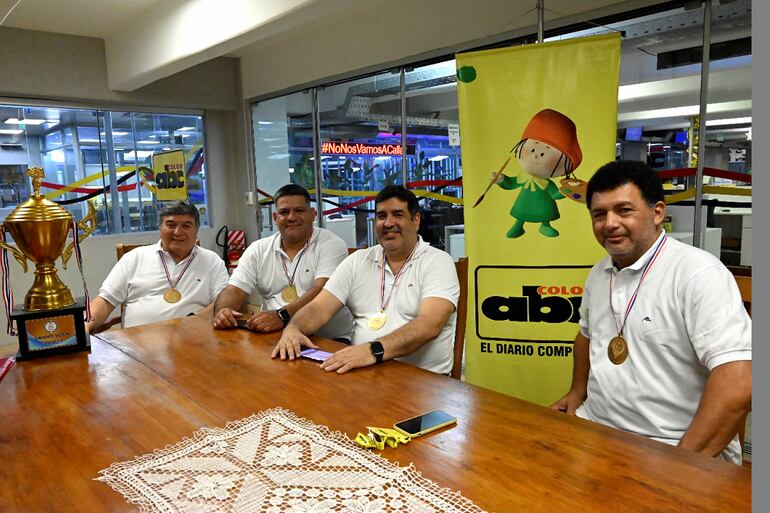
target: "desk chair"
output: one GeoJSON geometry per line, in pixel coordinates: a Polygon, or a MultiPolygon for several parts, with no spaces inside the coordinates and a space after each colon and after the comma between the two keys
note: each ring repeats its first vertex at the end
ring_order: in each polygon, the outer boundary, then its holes
{"type": "Polygon", "coordinates": [[[120,243],[116,245],[116,252],[117,260],[120,260],[124,254],[138,247],[146,245],[147,244],[130,244],[120,243]]]}
{"type": "MultiPolygon", "coordinates": [[[[122,328],[122,320],[124,312],[124,305],[120,304],[120,315],[109,320],[96,330],[93,333],[99,333],[110,329],[120,323],[122,328]]],[[[116,260],[119,260],[128,252],[139,247],[146,245],[147,244],[132,244],[118,243],[116,246],[116,260]]]]}
{"type": "Polygon", "coordinates": [[[737,284],[741,295],[742,300],[750,316],[751,316],[752,312],[751,304],[752,302],[752,280],[751,276],[740,276],[736,275],[735,278],[737,284]]]}
{"type": "MultiPolygon", "coordinates": [[[[752,313],[752,280],[751,276],[736,275],[734,276],[740,292],[742,300],[750,316],[752,313]]],[[[748,454],[750,457],[751,451],[751,442],[746,443],[745,436],[748,413],[742,420],[740,424],[738,433],[741,447],[749,450],[744,452],[744,456],[748,454]]]]}
{"type": "Polygon", "coordinates": [[[455,263],[456,270],[460,287],[460,294],[458,299],[457,310],[456,328],[454,342],[454,361],[452,370],[450,374],[452,378],[461,379],[464,347],[464,342],[467,316],[468,274],[468,261],[467,257],[460,257],[455,263]]]}

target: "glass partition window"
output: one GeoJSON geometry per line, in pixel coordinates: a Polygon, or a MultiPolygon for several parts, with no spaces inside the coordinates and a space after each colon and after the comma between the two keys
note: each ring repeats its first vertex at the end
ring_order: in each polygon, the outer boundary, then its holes
{"type": "Polygon", "coordinates": [[[315,189],[315,178],[311,95],[306,92],[299,92],[294,94],[258,103],[252,107],[252,124],[256,172],[256,183],[262,211],[262,237],[274,233],[276,229],[272,222],[273,205],[270,198],[281,187],[290,183],[301,185],[313,193],[315,189]]]}
{"type": "MultiPolygon", "coordinates": [[[[674,238],[699,245],[722,259],[735,272],[751,271],[751,175],[752,171],[751,124],[751,0],[735,0],[728,2],[712,2],[710,61],[706,120],[699,119],[704,7],[683,6],[629,18],[545,39],[549,41],[617,31],[622,32],[616,159],[643,160],[659,173],[666,189],[669,217],[665,226],[674,238]],[[703,244],[694,241],[695,215],[695,172],[699,147],[704,150],[704,188],[701,232],[705,233],[703,244]],[[699,123],[705,123],[704,141],[697,140],[699,123]]],[[[373,234],[370,197],[389,183],[404,183],[418,195],[423,215],[420,233],[425,240],[457,257],[464,255],[462,189],[462,161],[459,143],[459,122],[454,59],[405,68],[316,88],[320,126],[315,128],[321,144],[321,163],[312,163],[322,176],[325,222],[341,217],[354,224],[356,246],[376,244],[373,234]],[[399,150],[406,132],[406,157],[385,151],[386,147],[399,150]],[[407,106],[402,117],[402,100],[407,106]]],[[[305,164],[312,158],[312,134],[307,135],[305,164]]],[[[269,154],[255,148],[257,161],[269,154]]],[[[269,121],[254,110],[255,122],[269,121]]],[[[312,112],[312,102],[305,105],[306,112],[312,112]]],[[[257,180],[263,179],[258,165],[257,180]]],[[[283,100],[277,98],[257,105],[283,100]]]]}
{"type": "Polygon", "coordinates": [[[184,157],[187,198],[200,209],[202,225],[209,225],[206,201],[203,118],[196,115],[175,115],[129,112],[0,105],[0,139],[4,150],[10,144],[17,151],[0,153],[0,164],[9,164],[22,179],[12,179],[18,190],[1,204],[0,217],[5,217],[11,209],[26,199],[31,192],[28,178],[23,173],[29,167],[42,167],[46,173],[40,190],[47,198],[57,202],[79,219],[87,214],[89,200],[97,210],[97,235],[158,229],[158,212],[162,202],[157,200],[152,157],[157,153],[182,149],[184,157]]]}
{"type": "Polygon", "coordinates": [[[344,239],[350,248],[376,245],[373,226],[374,216],[373,194],[390,184],[403,184],[400,103],[400,74],[387,72],[318,89],[319,127],[324,224],[344,239]]]}
{"type": "Polygon", "coordinates": [[[462,198],[462,177],[459,141],[459,117],[457,105],[456,63],[451,60],[416,68],[405,73],[407,144],[414,147],[414,152],[407,157],[408,187],[414,190],[420,200],[421,214],[420,233],[424,240],[457,256],[464,255],[464,244],[463,205],[458,200],[462,198]],[[422,191],[434,193],[431,197],[421,196],[422,191]],[[454,236],[455,247],[446,239],[454,236]]]}

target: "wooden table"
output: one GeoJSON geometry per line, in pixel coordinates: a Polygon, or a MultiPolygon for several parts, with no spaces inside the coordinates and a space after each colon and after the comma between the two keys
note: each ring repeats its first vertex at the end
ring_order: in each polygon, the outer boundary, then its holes
{"type": "MultiPolygon", "coordinates": [[[[483,509],[500,513],[518,511],[630,511],[634,512],[751,511],[751,482],[749,470],[589,422],[394,361],[342,375],[324,373],[310,360],[274,361],[269,356],[279,335],[257,335],[244,330],[214,331],[208,319],[188,318],[92,336],[92,352],[19,362],[0,383],[0,509],[4,512],[99,512],[138,511],[107,485],[93,480],[105,467],[177,442],[203,426],[215,427],[279,405],[315,422],[346,433],[352,438],[367,425],[384,426],[431,409],[442,409],[459,417],[458,425],[382,452],[383,456],[404,466],[412,462],[423,475],[443,486],[460,491],[483,509]]],[[[332,351],[340,344],[324,340],[321,347],[332,351]]]]}

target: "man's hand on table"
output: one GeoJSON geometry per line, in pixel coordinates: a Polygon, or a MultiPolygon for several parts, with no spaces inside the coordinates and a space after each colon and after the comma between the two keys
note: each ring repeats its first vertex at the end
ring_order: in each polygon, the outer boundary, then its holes
{"type": "Polygon", "coordinates": [[[279,341],[272,353],[272,358],[278,357],[282,360],[299,358],[303,346],[316,349],[319,347],[297,329],[288,325],[284,330],[279,341]]]}
{"type": "Polygon", "coordinates": [[[343,348],[335,353],[320,365],[321,369],[329,372],[334,371],[341,374],[353,369],[372,365],[376,363],[376,359],[371,350],[369,344],[361,344],[343,348]]]}
{"type": "Polygon", "coordinates": [[[278,315],[277,311],[269,310],[264,311],[259,311],[250,317],[247,322],[247,327],[251,330],[265,333],[283,330],[284,324],[278,315]]]}
{"type": "Polygon", "coordinates": [[[551,405],[549,409],[565,412],[571,415],[575,415],[577,409],[585,400],[587,394],[576,391],[572,391],[571,391],[551,405]]]}
{"type": "Polygon", "coordinates": [[[238,325],[238,320],[244,315],[239,312],[230,308],[225,307],[217,311],[213,318],[213,327],[216,329],[223,329],[236,328],[238,325]]]}

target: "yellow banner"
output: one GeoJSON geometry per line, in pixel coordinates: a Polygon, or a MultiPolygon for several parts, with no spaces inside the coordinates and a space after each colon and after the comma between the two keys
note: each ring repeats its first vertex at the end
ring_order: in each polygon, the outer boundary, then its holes
{"type": "Polygon", "coordinates": [[[565,394],[571,383],[573,341],[578,331],[579,309],[584,281],[592,265],[605,254],[594,238],[584,196],[586,182],[597,168],[615,158],[615,152],[620,45],[620,34],[607,35],[457,55],[459,104],[465,204],[465,240],[469,263],[468,321],[466,332],[466,378],[469,382],[541,404],[549,404],[565,394]]]}
{"type": "Polygon", "coordinates": [[[185,171],[185,157],[183,149],[153,154],[152,159],[154,179],[156,190],[155,192],[157,200],[161,201],[176,200],[183,200],[187,199],[187,181],[185,171]]]}

